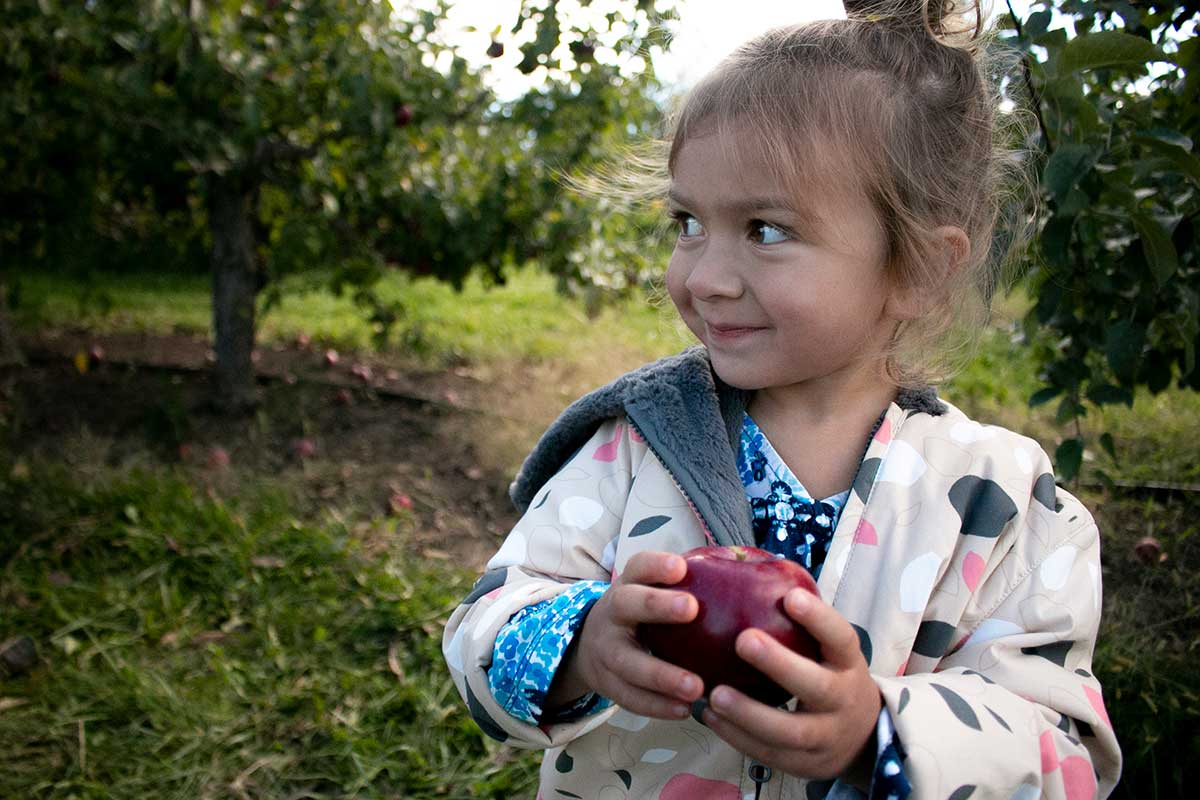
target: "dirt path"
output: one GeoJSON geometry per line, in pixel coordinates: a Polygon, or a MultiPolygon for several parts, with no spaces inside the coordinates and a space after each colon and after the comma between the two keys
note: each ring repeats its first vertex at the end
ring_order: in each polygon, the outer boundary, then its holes
{"type": "Polygon", "coordinates": [[[256,364],[264,401],[255,416],[231,421],[208,411],[207,342],[188,335],[123,334],[104,336],[60,329],[21,340],[29,365],[0,370],[0,418],[6,420],[12,447],[20,458],[61,460],[78,470],[120,467],[155,469],[177,467],[213,492],[233,491],[245,480],[266,480],[291,492],[303,514],[362,512],[366,515],[413,516],[415,523],[402,544],[424,557],[455,561],[476,569],[486,561],[516,518],[505,490],[519,459],[543,428],[558,398],[531,402],[526,394],[529,385],[560,385],[565,376],[530,374],[552,368],[532,365],[522,374],[476,376],[469,368],[435,372],[405,367],[377,356],[341,353],[335,363],[303,344],[263,348],[256,364]]]}

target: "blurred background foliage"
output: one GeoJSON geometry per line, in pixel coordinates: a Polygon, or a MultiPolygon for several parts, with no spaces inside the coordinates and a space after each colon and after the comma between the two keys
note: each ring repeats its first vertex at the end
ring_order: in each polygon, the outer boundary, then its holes
{"type": "Polygon", "coordinates": [[[459,286],[473,269],[499,284],[512,267],[535,261],[558,275],[565,287],[632,288],[651,266],[641,243],[618,237],[614,211],[560,192],[560,175],[586,169],[630,137],[650,135],[660,119],[651,54],[665,45],[667,12],[646,0],[619,5],[598,28],[568,25],[551,3],[526,2],[512,31],[495,31],[496,43],[529,25],[537,28],[518,69],[544,77],[541,86],[514,100],[501,101],[464,59],[434,36],[448,5],[400,12],[376,0],[285,0],[110,3],[2,0],[4,97],[0,101],[0,166],[8,177],[0,191],[0,234],[6,266],[86,275],[90,273],[157,270],[212,271],[219,401],[233,409],[253,406],[251,353],[256,311],[279,301],[283,277],[321,265],[337,291],[350,291],[383,333],[401,310],[371,291],[387,268],[434,276],[459,286]],[[611,57],[595,58],[599,40],[611,57]]]}
{"type": "MultiPolygon", "coordinates": [[[[1040,189],[1036,218],[1039,233],[1025,261],[1024,289],[1035,302],[1024,321],[1044,385],[1030,398],[1033,405],[1057,400],[1059,423],[1073,430],[1056,449],[1059,474],[1068,481],[1078,474],[1085,446],[1078,419],[1093,408],[1115,403],[1132,406],[1139,387],[1156,394],[1172,385],[1200,390],[1196,361],[1200,340],[1200,268],[1197,263],[1200,161],[1193,147],[1200,130],[1200,43],[1194,36],[1198,3],[1063,0],[1036,4],[1026,20],[1011,14],[1005,42],[1022,54],[1024,93],[1038,121],[1034,145],[1040,189]]],[[[1097,443],[1113,455],[1112,436],[1104,433],[1097,443]]]]}

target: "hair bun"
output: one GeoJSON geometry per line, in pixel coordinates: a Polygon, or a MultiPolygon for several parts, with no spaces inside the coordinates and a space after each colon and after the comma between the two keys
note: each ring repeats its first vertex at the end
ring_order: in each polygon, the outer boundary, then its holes
{"type": "Polygon", "coordinates": [[[848,18],[886,24],[899,29],[910,30],[923,30],[940,40],[965,38],[972,40],[979,36],[983,28],[983,10],[980,2],[959,3],[954,0],[842,0],[848,18]]]}

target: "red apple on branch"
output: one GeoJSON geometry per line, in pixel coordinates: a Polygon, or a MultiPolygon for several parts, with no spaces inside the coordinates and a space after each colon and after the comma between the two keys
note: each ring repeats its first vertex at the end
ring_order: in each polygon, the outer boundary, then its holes
{"type": "Polygon", "coordinates": [[[814,638],[790,618],[783,607],[783,597],[795,587],[817,594],[816,584],[810,573],[797,563],[755,547],[700,547],[683,554],[688,568],[683,580],[669,588],[686,591],[696,598],[700,609],[695,619],[685,624],[645,624],[639,628],[639,639],[655,656],[700,675],[707,692],[719,684],[729,685],[768,705],[781,706],[791,695],[737,655],[734,644],[741,631],[753,626],[805,657],[820,661],[820,647],[814,638]]]}
{"type": "Polygon", "coordinates": [[[396,128],[402,128],[408,126],[413,117],[413,110],[411,106],[407,104],[396,103],[393,108],[394,123],[396,128]]]}

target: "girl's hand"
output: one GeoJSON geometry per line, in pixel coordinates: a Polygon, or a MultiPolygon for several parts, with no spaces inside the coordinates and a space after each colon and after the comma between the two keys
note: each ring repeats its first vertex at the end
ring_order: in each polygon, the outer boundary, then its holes
{"type": "Polygon", "coordinates": [[[617,579],[590,610],[560,673],[566,670],[560,697],[580,696],[590,689],[610,699],[619,706],[635,714],[665,719],[683,719],[690,713],[690,704],[701,696],[704,687],[698,676],[650,655],[635,637],[640,623],[683,623],[692,620],[698,612],[698,604],[690,593],[662,588],[650,584],[673,585],[686,575],[686,563],[681,556],[663,552],[642,552],[633,556],[617,579]]]}
{"type": "Polygon", "coordinates": [[[728,686],[714,687],[702,721],[733,747],[767,765],[793,775],[811,779],[841,777],[860,786],[869,780],[874,758],[874,730],[883,704],[880,691],[868,672],[855,630],[837,611],[807,591],[796,589],[785,595],[784,607],[789,615],[808,630],[820,644],[824,661],[820,664],[797,654],[757,629],[748,629],[739,635],[735,649],[742,658],[798,697],[797,712],[769,707],[728,686]]]}

